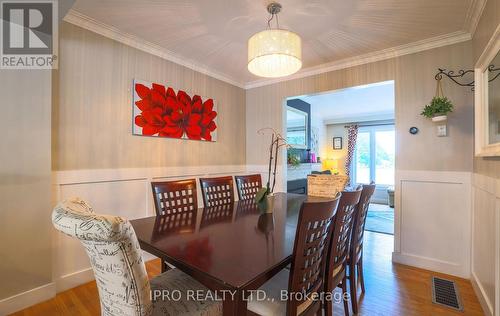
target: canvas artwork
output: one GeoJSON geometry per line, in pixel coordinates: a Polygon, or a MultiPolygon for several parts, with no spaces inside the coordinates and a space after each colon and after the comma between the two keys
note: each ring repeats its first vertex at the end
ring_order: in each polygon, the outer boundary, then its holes
{"type": "Polygon", "coordinates": [[[214,100],[210,98],[204,98],[198,95],[190,95],[184,91],[180,90],[175,91],[172,87],[154,83],[134,80],[133,113],[133,134],[138,135],[162,137],[209,141],[216,141],[217,137],[217,109],[214,100]]]}

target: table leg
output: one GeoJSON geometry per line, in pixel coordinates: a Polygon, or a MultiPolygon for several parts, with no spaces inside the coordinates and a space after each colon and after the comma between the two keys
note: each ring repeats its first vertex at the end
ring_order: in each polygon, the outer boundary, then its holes
{"type": "Polygon", "coordinates": [[[236,290],[236,292],[234,296],[234,300],[230,295],[226,296],[224,301],[223,302],[223,316],[242,316],[247,315],[247,301],[243,299],[243,291],[241,290],[236,290]]]}

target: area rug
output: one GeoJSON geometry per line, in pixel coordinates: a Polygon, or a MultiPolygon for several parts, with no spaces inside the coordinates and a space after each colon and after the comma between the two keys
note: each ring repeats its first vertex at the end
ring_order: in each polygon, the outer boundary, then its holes
{"type": "Polygon", "coordinates": [[[386,205],[375,204],[371,204],[368,213],[366,223],[365,230],[394,235],[394,209],[390,208],[386,205]]]}

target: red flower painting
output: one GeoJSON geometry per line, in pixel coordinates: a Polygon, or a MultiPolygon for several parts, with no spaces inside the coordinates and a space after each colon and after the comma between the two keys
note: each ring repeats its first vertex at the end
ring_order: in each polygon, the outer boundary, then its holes
{"type": "Polygon", "coordinates": [[[185,91],[180,90],[176,93],[173,88],[154,83],[150,84],[144,83],[134,82],[134,134],[142,135],[212,141],[216,141],[216,120],[217,114],[213,99],[206,99],[204,102],[201,96],[195,95],[191,98],[185,91]]]}

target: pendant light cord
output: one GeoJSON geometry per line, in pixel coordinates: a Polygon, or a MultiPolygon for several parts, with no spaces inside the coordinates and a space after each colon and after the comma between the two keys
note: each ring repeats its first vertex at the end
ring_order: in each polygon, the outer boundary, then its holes
{"type": "Polygon", "coordinates": [[[268,29],[271,29],[271,23],[275,16],[276,16],[276,21],[277,29],[280,29],[279,25],[279,21],[278,14],[272,13],[271,14],[271,15],[267,22],[268,25],[268,29]]]}

